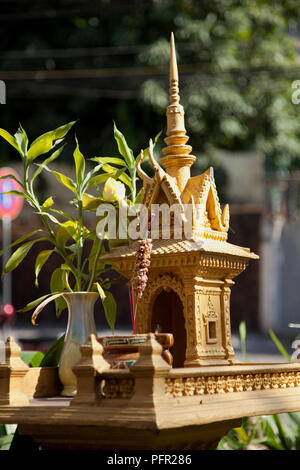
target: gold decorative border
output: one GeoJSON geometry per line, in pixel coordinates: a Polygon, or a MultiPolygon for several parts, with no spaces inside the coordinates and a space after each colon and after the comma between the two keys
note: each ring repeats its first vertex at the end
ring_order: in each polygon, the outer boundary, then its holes
{"type": "Polygon", "coordinates": [[[216,394],[273,389],[280,389],[300,387],[300,372],[284,372],[282,373],[262,373],[233,375],[188,377],[182,378],[166,378],[165,385],[165,393],[172,397],[211,395],[216,394]]]}
{"type": "MultiPolygon", "coordinates": [[[[224,271],[230,271],[232,278],[244,271],[249,264],[249,260],[239,257],[235,259],[232,259],[231,255],[216,255],[201,253],[201,256],[196,255],[191,252],[174,253],[167,257],[162,255],[159,257],[154,256],[151,261],[151,268],[160,268],[190,266],[195,267],[196,263],[198,264],[198,272],[210,274],[214,273],[215,274],[224,273],[224,271]]],[[[120,260],[112,259],[115,269],[121,272],[127,273],[132,271],[133,265],[133,256],[128,259],[124,259],[120,260]]]]}
{"type": "MultiPolygon", "coordinates": [[[[211,376],[186,377],[180,378],[165,378],[165,394],[174,398],[190,396],[197,396],[256,391],[263,390],[296,388],[300,386],[300,372],[283,372],[279,373],[261,373],[233,375],[211,376]]],[[[130,399],[133,395],[135,382],[133,378],[119,379],[108,378],[103,381],[101,390],[103,398],[108,399],[130,399]]]]}

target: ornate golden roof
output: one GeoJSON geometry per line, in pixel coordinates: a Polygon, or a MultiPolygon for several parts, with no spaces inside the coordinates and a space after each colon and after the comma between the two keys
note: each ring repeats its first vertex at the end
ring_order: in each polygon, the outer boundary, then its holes
{"type": "MultiPolygon", "coordinates": [[[[183,232],[182,240],[176,240],[174,225],[174,216],[171,222],[173,226],[173,232],[171,227],[169,240],[165,240],[163,234],[163,224],[159,221],[159,235],[151,233],[147,236],[154,238],[152,256],[164,255],[191,251],[221,253],[246,258],[258,258],[249,249],[237,247],[226,242],[229,228],[229,207],[227,203],[222,210],[219,200],[215,182],[213,168],[210,168],[200,175],[192,177],[190,175],[190,168],[196,158],[191,155],[192,147],[186,144],[189,138],[186,134],[184,119],[184,109],[180,103],[178,73],[174,37],[172,32],[171,39],[170,80],[170,104],[167,109],[167,129],[165,141],[167,145],[163,150],[164,155],[158,163],[153,156],[153,144],[151,139],[149,145],[149,160],[154,170],[154,175],[151,179],[142,169],[143,151],[136,163],[137,172],[143,182],[143,192],[141,204],[147,207],[150,219],[152,211],[151,206],[166,204],[170,206],[176,205],[180,208],[182,221],[185,221],[185,210],[187,206],[192,207],[192,232],[186,237],[183,232]]],[[[129,245],[115,248],[102,258],[130,257],[135,255],[137,244],[134,242],[129,245]]]]}
{"type": "MultiPolygon", "coordinates": [[[[251,252],[249,248],[240,247],[226,242],[225,243],[220,241],[205,239],[196,241],[190,240],[166,240],[158,239],[156,240],[152,240],[152,247],[151,256],[164,255],[179,253],[195,252],[206,253],[212,253],[230,255],[234,255],[243,258],[247,258],[258,259],[257,255],[251,252]]],[[[102,257],[102,259],[110,259],[119,258],[121,259],[135,256],[138,246],[138,242],[136,241],[127,246],[121,246],[117,248],[113,248],[110,252],[102,257]]]]}
{"type": "Polygon", "coordinates": [[[182,206],[182,215],[184,219],[184,205],[192,204],[193,208],[193,234],[195,239],[202,238],[213,238],[225,241],[229,227],[229,207],[227,204],[222,211],[217,192],[212,167],[199,176],[190,177],[190,168],[196,158],[190,154],[192,147],[186,144],[189,138],[186,134],[184,119],[184,108],[179,102],[178,72],[173,32],[171,36],[170,80],[170,104],[167,109],[167,129],[165,141],[167,145],[163,150],[164,157],[160,159],[159,163],[153,158],[153,146],[151,140],[149,148],[149,158],[155,172],[154,177],[150,178],[142,169],[141,164],[143,157],[142,152],[137,164],[137,171],[143,182],[143,192],[142,203],[151,210],[151,205],[167,203],[171,206],[175,204],[182,206]]]}

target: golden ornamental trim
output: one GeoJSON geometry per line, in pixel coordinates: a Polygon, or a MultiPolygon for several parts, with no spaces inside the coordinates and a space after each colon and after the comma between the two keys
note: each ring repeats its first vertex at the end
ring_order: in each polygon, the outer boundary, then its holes
{"type": "Polygon", "coordinates": [[[165,383],[165,393],[169,396],[176,398],[186,396],[214,395],[216,394],[242,392],[272,389],[278,389],[295,388],[300,387],[300,372],[284,372],[282,373],[263,373],[232,375],[190,377],[182,378],[166,378],[165,383]]]}
{"type": "Polygon", "coordinates": [[[177,293],[180,299],[184,302],[185,296],[184,287],[182,281],[171,273],[167,273],[156,277],[155,279],[149,281],[143,296],[143,300],[146,302],[149,302],[155,292],[156,294],[158,290],[172,290],[177,293]]]}

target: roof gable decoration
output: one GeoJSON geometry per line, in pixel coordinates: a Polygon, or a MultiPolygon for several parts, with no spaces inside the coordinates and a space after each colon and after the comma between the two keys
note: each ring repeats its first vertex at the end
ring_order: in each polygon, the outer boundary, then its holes
{"type": "Polygon", "coordinates": [[[223,211],[221,207],[218,195],[214,178],[213,168],[209,168],[207,171],[200,175],[189,179],[182,195],[182,200],[184,204],[188,204],[191,200],[195,207],[193,213],[194,217],[193,224],[196,227],[201,228],[201,227],[225,233],[227,233],[229,228],[229,221],[230,217],[229,212],[229,205],[225,204],[223,211]]]}
{"type": "Polygon", "coordinates": [[[183,191],[181,194],[175,179],[164,171],[159,164],[153,157],[153,145],[151,140],[149,147],[149,160],[155,171],[154,177],[150,178],[141,168],[141,164],[143,157],[142,153],[137,163],[137,171],[143,182],[143,194],[141,203],[147,207],[150,218],[151,212],[151,207],[160,204],[167,203],[170,207],[177,204],[180,208],[180,215],[184,223],[187,219],[187,205],[191,205],[193,233],[193,238],[198,238],[200,237],[226,240],[229,227],[229,207],[227,203],[222,211],[218,196],[212,167],[201,175],[189,178],[183,191]],[[222,232],[219,235],[214,232],[222,232]]]}
{"type": "Polygon", "coordinates": [[[136,165],[137,172],[143,182],[143,194],[141,203],[150,209],[152,204],[159,204],[161,201],[158,196],[161,189],[165,195],[169,205],[178,204],[182,206],[181,194],[175,179],[171,176],[167,174],[155,159],[153,155],[153,143],[150,138],[149,147],[149,160],[155,172],[153,178],[151,178],[142,170],[141,165],[143,158],[143,154],[142,151],[136,165]]]}

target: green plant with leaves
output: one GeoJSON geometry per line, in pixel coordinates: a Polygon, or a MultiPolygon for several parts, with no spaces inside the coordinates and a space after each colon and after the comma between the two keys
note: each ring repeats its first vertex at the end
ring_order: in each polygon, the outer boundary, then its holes
{"type": "MultiPolygon", "coordinates": [[[[103,304],[106,317],[110,327],[114,329],[116,314],[116,301],[109,290],[113,282],[118,282],[121,278],[112,280],[104,276],[105,270],[111,266],[99,258],[105,251],[104,241],[98,237],[95,228],[89,229],[85,223],[84,216],[87,211],[95,211],[100,204],[109,202],[116,203],[118,199],[118,193],[107,201],[105,197],[114,181],[120,180],[119,185],[125,183],[129,190],[128,198],[132,202],[136,202],[136,181],[135,158],[123,135],[114,124],[114,134],[120,152],[121,158],[91,158],[97,163],[92,169],[87,170],[86,160],[80,150],[77,138],[73,157],[76,173],[75,179],[50,168],[49,165],[57,159],[65,147],[63,140],[75,122],[71,122],[37,138],[29,145],[28,137],[21,125],[14,136],[0,128],[0,135],[17,150],[22,160],[24,173],[23,179],[19,180],[13,175],[6,175],[16,180],[20,187],[18,191],[14,190],[3,193],[23,197],[41,219],[42,228],[26,234],[11,244],[9,248],[17,247],[4,267],[3,274],[13,271],[24,259],[34,244],[41,242],[49,242],[49,249],[40,251],[35,261],[35,282],[37,287],[40,272],[47,261],[54,253],[60,257],[61,265],[53,271],[50,281],[50,292],[28,304],[21,311],[28,311],[55,298],[58,316],[67,305],[61,293],[76,291],[98,292],[103,304]],[[51,195],[44,201],[40,201],[35,190],[35,181],[42,171],[50,172],[72,195],[70,202],[77,211],[77,217],[54,207],[54,200],[51,195]],[[98,196],[90,194],[91,187],[97,190],[98,196]],[[86,246],[89,251],[88,256],[84,256],[86,246]],[[105,183],[103,191],[98,186],[105,183]],[[44,157],[37,163],[39,157],[44,157]],[[111,162],[119,166],[112,166],[111,162]]],[[[122,195],[125,197],[125,187],[122,195]]]]}
{"type": "MultiPolygon", "coordinates": [[[[140,152],[135,158],[133,150],[129,146],[123,134],[118,129],[114,122],[114,138],[117,144],[120,157],[95,157],[90,159],[103,166],[100,168],[105,172],[111,175],[117,175],[118,179],[124,183],[128,187],[129,191],[128,198],[132,204],[137,204],[141,201],[142,188],[138,193],[137,188],[137,183],[136,162],[140,155],[140,152]]],[[[149,151],[149,147],[143,150],[143,159],[147,160],[149,151]]],[[[154,147],[157,142],[161,134],[161,130],[156,136],[154,140],[154,147]]]]}
{"type": "Polygon", "coordinates": [[[287,413],[279,415],[275,414],[274,415],[252,418],[243,418],[241,427],[232,429],[220,442],[218,446],[218,450],[256,450],[260,449],[271,450],[300,450],[300,413],[295,412],[293,413],[287,413]]]}
{"type": "Polygon", "coordinates": [[[246,346],[246,323],[247,322],[243,321],[239,324],[239,332],[241,345],[242,353],[242,358],[243,362],[249,362],[248,360],[246,346]]]}

